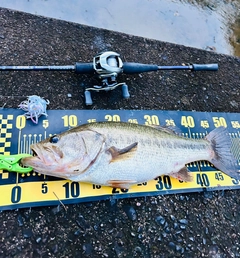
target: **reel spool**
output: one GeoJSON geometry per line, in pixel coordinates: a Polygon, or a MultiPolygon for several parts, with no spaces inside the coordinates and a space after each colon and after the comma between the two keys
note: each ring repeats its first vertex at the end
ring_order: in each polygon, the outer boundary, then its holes
{"type": "Polygon", "coordinates": [[[111,51],[106,51],[108,52],[103,52],[97,55],[93,58],[93,67],[96,72],[99,76],[100,80],[101,79],[107,78],[112,76],[117,77],[118,74],[123,72],[123,63],[121,59],[119,54],[115,52],[111,51]]]}

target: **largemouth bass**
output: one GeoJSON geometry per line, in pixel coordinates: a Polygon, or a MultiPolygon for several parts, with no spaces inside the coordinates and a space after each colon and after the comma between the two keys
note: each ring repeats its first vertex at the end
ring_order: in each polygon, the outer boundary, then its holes
{"type": "Polygon", "coordinates": [[[232,154],[230,150],[231,144],[231,140],[226,128],[222,127],[216,128],[203,139],[194,139],[182,137],[164,128],[158,128],[130,123],[118,122],[101,122],[85,124],[49,138],[38,143],[31,145],[31,150],[35,156],[23,158],[21,163],[25,166],[29,166],[33,167],[34,171],[47,175],[68,179],[73,181],[86,182],[94,184],[128,189],[131,185],[146,182],[164,174],[177,178],[184,181],[191,181],[191,174],[188,170],[185,165],[195,161],[205,160],[210,162],[218,169],[230,176],[234,178],[240,179],[240,174],[237,169],[237,162],[232,154]]]}

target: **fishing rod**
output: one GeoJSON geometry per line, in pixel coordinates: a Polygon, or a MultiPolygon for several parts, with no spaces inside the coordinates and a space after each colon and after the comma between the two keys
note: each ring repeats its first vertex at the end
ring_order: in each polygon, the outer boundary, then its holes
{"type": "Polygon", "coordinates": [[[122,86],[122,94],[123,98],[129,98],[130,96],[128,89],[127,83],[118,83],[116,79],[119,74],[123,73],[127,74],[131,74],[149,72],[161,70],[180,70],[203,71],[218,71],[218,64],[192,64],[177,66],[161,66],[153,64],[146,64],[130,62],[122,62],[119,54],[115,52],[111,51],[106,51],[98,54],[93,58],[93,62],[89,63],[82,63],[78,62],[74,65],[54,66],[0,66],[0,71],[73,71],[79,74],[96,74],[98,78],[101,82],[101,85],[95,85],[90,88],[85,88],[85,101],[86,105],[91,105],[93,104],[90,91],[109,91],[114,89],[118,87],[118,86],[122,86]]]}

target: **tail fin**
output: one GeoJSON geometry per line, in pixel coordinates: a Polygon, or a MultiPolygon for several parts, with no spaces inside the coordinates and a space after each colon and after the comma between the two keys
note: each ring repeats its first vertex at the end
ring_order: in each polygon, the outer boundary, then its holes
{"type": "Polygon", "coordinates": [[[218,127],[209,133],[206,137],[206,138],[211,144],[213,152],[213,156],[211,160],[209,160],[215,167],[225,173],[231,177],[235,178],[240,180],[240,173],[238,173],[238,167],[237,160],[236,160],[231,152],[231,139],[227,130],[225,127],[218,127]]]}

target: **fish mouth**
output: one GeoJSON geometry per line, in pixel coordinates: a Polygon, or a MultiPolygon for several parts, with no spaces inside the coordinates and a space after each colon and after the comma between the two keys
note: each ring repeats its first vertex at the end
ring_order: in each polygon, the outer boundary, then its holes
{"type": "Polygon", "coordinates": [[[41,160],[39,156],[36,151],[32,148],[31,147],[32,155],[32,156],[39,159],[40,160],[41,160]]]}
{"type": "Polygon", "coordinates": [[[36,145],[31,146],[31,148],[33,156],[33,158],[40,161],[46,165],[53,165],[60,162],[59,161],[63,158],[63,152],[56,146],[52,146],[44,145],[40,146],[36,145]]]}
{"type": "Polygon", "coordinates": [[[39,148],[36,146],[31,146],[32,158],[32,160],[38,160],[45,164],[46,163],[44,157],[43,152],[42,154],[41,148],[39,148]]]}
{"type": "Polygon", "coordinates": [[[45,166],[44,162],[38,154],[38,152],[37,152],[31,148],[32,154],[32,156],[25,157],[21,159],[21,166],[26,167],[33,167],[34,169],[38,167],[43,165],[44,164],[45,166]]]}
{"type": "Polygon", "coordinates": [[[63,154],[59,148],[54,146],[54,148],[48,145],[42,145],[34,144],[30,146],[32,156],[25,157],[21,159],[21,166],[26,167],[32,167],[34,171],[42,174],[54,176],[58,176],[58,174],[53,172],[57,169],[62,170],[64,166],[63,167],[62,160],[63,154]]]}

